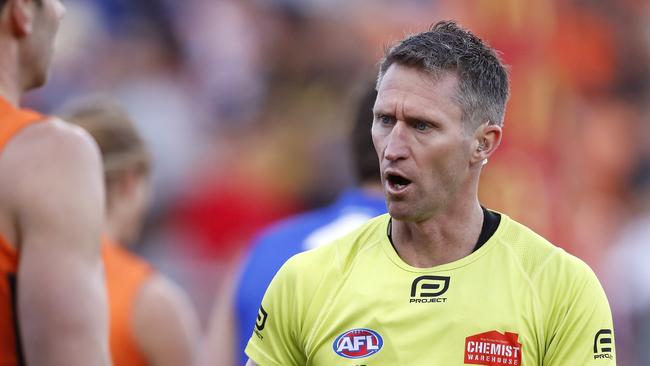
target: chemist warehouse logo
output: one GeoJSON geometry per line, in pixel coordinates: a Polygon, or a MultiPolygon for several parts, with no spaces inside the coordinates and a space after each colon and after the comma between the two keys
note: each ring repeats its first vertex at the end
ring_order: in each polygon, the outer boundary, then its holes
{"type": "Polygon", "coordinates": [[[612,329],[601,329],[595,335],[593,351],[594,351],[594,359],[613,359],[612,350],[612,329]]]}
{"type": "Polygon", "coordinates": [[[434,276],[426,275],[418,277],[412,282],[411,289],[411,294],[410,303],[442,303],[446,302],[447,297],[439,297],[442,295],[448,290],[450,282],[450,277],[442,276],[434,276]]]}
{"type": "Polygon", "coordinates": [[[470,364],[496,366],[520,366],[522,357],[522,346],[518,341],[518,334],[509,332],[502,334],[497,331],[490,331],[474,335],[466,338],[464,364],[470,364]]]}

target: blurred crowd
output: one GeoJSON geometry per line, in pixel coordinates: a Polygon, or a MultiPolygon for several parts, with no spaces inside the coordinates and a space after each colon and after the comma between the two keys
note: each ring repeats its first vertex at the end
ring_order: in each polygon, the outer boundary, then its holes
{"type": "Polygon", "coordinates": [[[408,33],[422,30],[441,19],[456,19],[502,52],[501,57],[510,66],[511,96],[506,115],[504,143],[483,171],[480,198],[487,207],[502,211],[589,263],[604,283],[614,311],[620,365],[650,365],[650,350],[634,346],[650,340],[650,245],[650,5],[646,0],[564,0],[542,1],[506,0],[350,0],[67,0],[68,11],[57,44],[56,58],[49,85],[27,97],[25,104],[53,114],[77,97],[103,93],[120,102],[130,113],[153,151],[153,183],[155,192],[144,235],[134,249],[186,288],[205,321],[220,285],[236,274],[239,260],[260,229],[287,215],[326,204],[354,181],[346,139],[355,95],[376,73],[376,66],[386,47],[408,33]]]}

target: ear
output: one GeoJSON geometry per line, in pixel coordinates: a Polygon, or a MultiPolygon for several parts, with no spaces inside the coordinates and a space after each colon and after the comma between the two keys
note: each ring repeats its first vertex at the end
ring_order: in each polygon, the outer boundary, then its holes
{"type": "Polygon", "coordinates": [[[479,163],[483,164],[494,152],[500,144],[502,136],[502,127],[486,122],[481,125],[475,130],[473,147],[474,148],[471,154],[471,164],[473,165],[479,163]]]}
{"type": "Polygon", "coordinates": [[[25,37],[31,34],[33,30],[36,7],[35,0],[9,0],[6,5],[8,9],[12,31],[15,36],[21,38],[25,37]]]}

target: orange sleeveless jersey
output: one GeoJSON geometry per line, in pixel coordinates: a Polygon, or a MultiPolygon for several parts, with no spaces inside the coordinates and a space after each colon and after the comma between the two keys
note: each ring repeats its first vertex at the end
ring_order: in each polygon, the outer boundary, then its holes
{"type": "MultiPolygon", "coordinates": [[[[0,366],[13,366],[24,365],[18,332],[17,318],[15,310],[16,306],[16,276],[18,261],[18,254],[14,246],[7,242],[0,232],[0,366]]],[[[32,111],[16,108],[0,97],[0,155],[9,140],[25,127],[33,123],[44,120],[42,115],[32,111]]]]}
{"type": "Polygon", "coordinates": [[[109,304],[110,328],[110,349],[114,366],[144,366],[148,364],[144,355],[139,349],[132,330],[133,308],[139,292],[143,285],[154,273],[152,267],[146,262],[107,238],[103,238],[102,253],[104,261],[109,304]]]}

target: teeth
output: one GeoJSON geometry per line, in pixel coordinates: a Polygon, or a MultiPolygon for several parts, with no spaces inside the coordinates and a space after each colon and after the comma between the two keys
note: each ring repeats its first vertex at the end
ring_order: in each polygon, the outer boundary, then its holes
{"type": "Polygon", "coordinates": [[[405,185],[397,183],[396,185],[395,183],[395,187],[398,189],[402,189],[401,188],[405,187],[405,185]]]}

